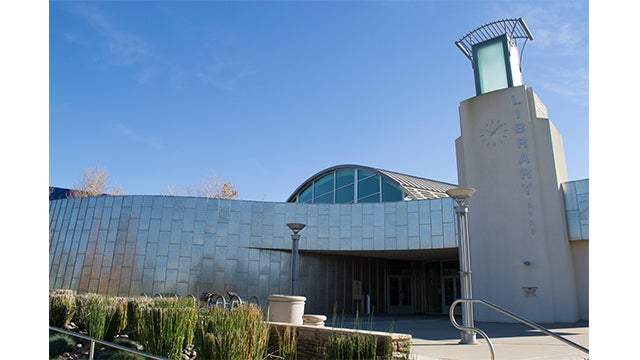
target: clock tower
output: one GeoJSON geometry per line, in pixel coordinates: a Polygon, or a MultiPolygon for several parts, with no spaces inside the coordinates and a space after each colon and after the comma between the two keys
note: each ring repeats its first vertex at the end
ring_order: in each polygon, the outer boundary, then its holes
{"type": "MultiPolygon", "coordinates": [[[[469,201],[469,231],[474,297],[485,299],[533,321],[547,323],[579,321],[573,265],[568,238],[561,185],[567,181],[567,175],[561,136],[548,117],[546,108],[533,90],[522,83],[516,39],[533,40],[532,35],[521,18],[490,23],[473,31],[455,43],[473,63],[477,96],[461,102],[459,109],[461,136],[455,140],[460,187],[476,188],[476,193],[469,201]],[[482,34],[493,34],[494,38],[485,38],[482,34]]],[[[505,321],[505,316],[479,305],[475,305],[475,319],[483,321],[505,321]]]]}

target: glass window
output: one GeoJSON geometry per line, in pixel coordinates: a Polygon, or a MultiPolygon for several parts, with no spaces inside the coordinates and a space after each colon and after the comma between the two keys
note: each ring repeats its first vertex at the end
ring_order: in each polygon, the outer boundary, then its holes
{"type": "Polygon", "coordinates": [[[395,184],[391,182],[387,179],[383,179],[382,190],[382,202],[393,201],[403,201],[403,191],[398,188],[395,184]]]}
{"type": "Polygon", "coordinates": [[[509,87],[507,61],[505,57],[505,49],[506,41],[499,37],[474,46],[475,53],[474,57],[477,63],[477,75],[478,95],[504,88],[509,87]]]}
{"type": "Polygon", "coordinates": [[[377,193],[372,195],[358,200],[359,203],[376,202],[380,202],[380,198],[379,193],[377,193]]]}
{"type": "Polygon", "coordinates": [[[354,186],[352,183],[351,185],[344,187],[340,189],[336,190],[336,194],[335,201],[337,203],[350,203],[354,202],[354,186]]]}
{"type": "Polygon", "coordinates": [[[328,192],[333,190],[334,186],[334,174],[333,172],[315,181],[314,186],[314,193],[316,197],[320,195],[322,195],[328,192]]]}
{"type": "Polygon", "coordinates": [[[323,195],[315,198],[314,201],[314,203],[334,203],[333,192],[329,192],[329,193],[323,195]]]}
{"type": "Polygon", "coordinates": [[[311,201],[312,197],[312,186],[309,186],[301,192],[298,197],[298,202],[302,203],[309,202],[311,201]]]}
{"type": "Polygon", "coordinates": [[[459,262],[458,260],[454,260],[452,261],[443,261],[442,264],[442,269],[443,276],[458,275],[459,271],[459,262]]]}
{"type": "Polygon", "coordinates": [[[371,176],[375,175],[375,173],[369,171],[363,170],[358,170],[358,180],[362,180],[371,176]]]}
{"type": "Polygon", "coordinates": [[[380,191],[379,176],[374,176],[358,182],[358,198],[363,198],[375,193],[379,193],[380,191]]]}
{"type": "Polygon", "coordinates": [[[354,171],[353,169],[350,169],[346,170],[341,170],[336,172],[336,188],[339,188],[346,185],[351,184],[354,182],[354,171]]]}

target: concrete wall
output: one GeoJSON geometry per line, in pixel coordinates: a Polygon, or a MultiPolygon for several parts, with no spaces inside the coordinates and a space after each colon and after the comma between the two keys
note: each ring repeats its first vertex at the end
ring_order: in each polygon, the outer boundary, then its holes
{"type": "Polygon", "coordinates": [[[573,260],[574,271],[576,275],[576,287],[577,291],[579,316],[580,320],[589,320],[589,240],[583,240],[581,241],[572,241],[570,243],[573,260]]]}
{"type": "MultiPolygon", "coordinates": [[[[568,239],[561,184],[566,181],[566,169],[560,135],[547,117],[545,107],[529,87],[521,86],[496,91],[469,99],[460,104],[461,137],[456,140],[460,186],[476,188],[477,192],[469,201],[470,211],[469,217],[474,297],[484,298],[538,322],[571,322],[579,319],[574,271],[568,239]]],[[[504,316],[481,308],[476,313],[477,320],[504,321],[504,316]]]]}
{"type": "Polygon", "coordinates": [[[285,334],[286,328],[295,333],[297,344],[297,353],[299,359],[318,360],[327,358],[323,353],[326,352],[331,338],[339,337],[358,336],[370,336],[376,338],[376,354],[381,359],[410,359],[412,337],[408,334],[402,334],[376,331],[348,329],[328,327],[322,327],[303,325],[295,325],[271,322],[269,325],[271,330],[269,334],[269,347],[273,349],[277,349],[279,338],[286,339],[285,334]]]}

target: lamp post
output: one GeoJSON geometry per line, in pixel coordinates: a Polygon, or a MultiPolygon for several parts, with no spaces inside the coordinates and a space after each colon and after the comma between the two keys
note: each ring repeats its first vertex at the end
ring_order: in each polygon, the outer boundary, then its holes
{"type": "MultiPolygon", "coordinates": [[[[454,207],[457,217],[459,250],[461,284],[462,299],[473,299],[472,291],[471,268],[470,246],[468,228],[468,217],[469,208],[466,202],[476,191],[472,188],[455,188],[446,191],[447,195],[455,200],[458,205],[454,207]]],[[[473,312],[473,304],[465,301],[462,305],[462,318],[463,326],[469,328],[474,327],[473,312]]],[[[474,331],[466,330],[461,332],[461,337],[460,344],[477,344],[476,335],[474,331]]]]}
{"type": "Polygon", "coordinates": [[[291,272],[291,295],[297,295],[297,291],[298,255],[298,244],[300,237],[299,233],[305,226],[305,224],[299,223],[288,223],[287,226],[294,232],[291,236],[292,242],[291,272]]]}

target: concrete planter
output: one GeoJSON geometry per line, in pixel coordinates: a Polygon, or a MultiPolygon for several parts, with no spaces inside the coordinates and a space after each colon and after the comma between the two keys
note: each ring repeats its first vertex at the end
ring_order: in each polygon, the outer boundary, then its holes
{"type": "Polygon", "coordinates": [[[302,316],[303,321],[303,325],[316,326],[320,327],[324,327],[326,319],[325,315],[306,314],[302,316]]]}
{"type": "Polygon", "coordinates": [[[274,295],[270,295],[268,301],[269,313],[268,320],[271,322],[277,322],[301,325],[303,324],[303,318],[306,297],[302,296],[274,295]]]}

